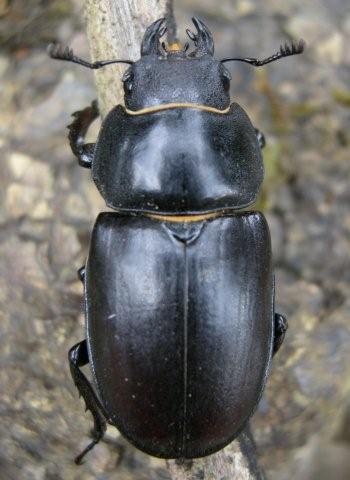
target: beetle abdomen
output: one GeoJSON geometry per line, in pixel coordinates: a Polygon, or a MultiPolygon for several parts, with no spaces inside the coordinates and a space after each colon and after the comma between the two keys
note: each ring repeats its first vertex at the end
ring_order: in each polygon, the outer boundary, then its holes
{"type": "Polygon", "coordinates": [[[152,455],[170,458],[203,456],[218,450],[235,438],[257,405],[264,386],[271,358],[273,301],[269,232],[264,217],[258,213],[245,213],[217,218],[204,222],[174,224],[143,217],[133,217],[106,213],[99,216],[93,234],[87,266],[86,283],[88,338],[90,358],[99,395],[111,420],[134,445],[152,455]]]}
{"type": "Polygon", "coordinates": [[[196,213],[227,209],[238,209],[254,203],[263,178],[263,163],[254,128],[242,108],[237,104],[232,104],[228,113],[222,114],[204,111],[193,108],[178,108],[134,116],[127,114],[121,106],[114,108],[108,115],[103,124],[96,147],[92,169],[94,180],[109,207],[122,211],[152,212],[173,214],[180,213],[196,213]]]}

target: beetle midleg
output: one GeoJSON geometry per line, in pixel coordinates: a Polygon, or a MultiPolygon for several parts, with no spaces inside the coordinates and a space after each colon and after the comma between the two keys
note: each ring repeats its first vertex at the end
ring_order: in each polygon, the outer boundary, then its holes
{"type": "Polygon", "coordinates": [[[71,374],[74,382],[80,394],[83,398],[86,406],[86,410],[90,410],[94,421],[94,426],[92,432],[93,440],[75,459],[75,464],[80,464],[83,458],[103,437],[106,430],[106,420],[103,412],[103,408],[92,387],[92,386],[80,369],[83,366],[89,363],[86,339],[71,348],[68,355],[71,374]]]}
{"type": "Polygon", "coordinates": [[[99,111],[96,99],[91,105],[83,110],[72,113],[74,120],[68,127],[69,131],[68,137],[73,154],[78,158],[79,165],[80,165],[86,168],[91,168],[94,153],[95,145],[94,143],[84,143],[86,134],[90,126],[99,115],[99,111]]]}
{"type": "Polygon", "coordinates": [[[274,318],[275,324],[274,333],[275,331],[274,338],[273,351],[273,355],[275,355],[280,348],[284,340],[286,331],[287,331],[288,327],[288,323],[286,318],[282,315],[276,312],[274,318]]]}

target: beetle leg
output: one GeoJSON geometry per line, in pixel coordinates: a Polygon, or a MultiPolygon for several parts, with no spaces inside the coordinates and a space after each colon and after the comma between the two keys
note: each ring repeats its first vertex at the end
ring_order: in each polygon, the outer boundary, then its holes
{"type": "Polygon", "coordinates": [[[83,458],[103,437],[106,430],[106,420],[103,413],[104,409],[96,395],[90,383],[79,368],[89,363],[86,339],[71,348],[68,355],[71,374],[74,382],[80,394],[83,398],[86,406],[86,410],[90,410],[94,421],[94,426],[92,432],[93,440],[75,459],[75,464],[80,464],[83,458]]]}
{"type": "Polygon", "coordinates": [[[255,131],[260,148],[263,149],[265,147],[266,143],[265,137],[264,135],[259,129],[255,128],[255,131]]]}
{"type": "Polygon", "coordinates": [[[286,318],[282,315],[278,313],[275,313],[275,331],[274,340],[273,351],[273,355],[275,355],[281,346],[284,340],[286,331],[287,331],[288,327],[288,323],[286,318]]]}
{"type": "Polygon", "coordinates": [[[89,127],[92,123],[99,115],[99,111],[96,99],[91,105],[83,110],[79,111],[73,113],[74,121],[68,126],[69,132],[68,137],[73,154],[78,158],[79,165],[80,165],[86,168],[91,168],[94,153],[95,145],[94,143],[84,143],[85,137],[89,127]]]}

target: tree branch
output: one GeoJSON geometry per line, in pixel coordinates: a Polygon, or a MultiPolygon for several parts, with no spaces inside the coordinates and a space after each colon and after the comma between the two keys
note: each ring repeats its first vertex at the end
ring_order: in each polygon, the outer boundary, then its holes
{"type": "MultiPolygon", "coordinates": [[[[85,7],[87,30],[93,61],[117,58],[136,60],[140,55],[140,44],[146,27],[158,18],[168,16],[168,38],[170,42],[176,40],[176,29],[171,0],[111,0],[86,0],[85,7]]],[[[263,475],[257,464],[254,443],[248,431],[242,433],[238,440],[216,454],[179,465],[176,461],[167,461],[168,468],[173,480],[216,480],[221,479],[234,480],[263,480],[263,475]]],[[[125,66],[112,65],[95,72],[100,110],[103,116],[114,106],[119,103],[123,103],[123,91],[121,79],[125,66]]]]}
{"type": "Polygon", "coordinates": [[[237,439],[224,449],[213,455],[204,458],[196,459],[192,462],[187,462],[181,465],[174,461],[167,461],[168,468],[172,476],[172,480],[223,480],[265,480],[264,474],[257,464],[255,443],[248,428],[237,439]]]}

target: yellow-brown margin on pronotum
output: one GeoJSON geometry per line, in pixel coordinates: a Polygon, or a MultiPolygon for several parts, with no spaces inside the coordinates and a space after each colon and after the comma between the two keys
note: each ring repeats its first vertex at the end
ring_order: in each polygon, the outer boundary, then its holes
{"type": "Polygon", "coordinates": [[[230,110],[230,105],[226,108],[222,110],[212,107],[204,105],[192,103],[170,103],[166,104],[162,104],[144,108],[139,110],[131,110],[125,107],[124,108],[126,113],[133,116],[146,114],[149,113],[153,113],[169,109],[182,108],[189,108],[196,109],[213,113],[222,114],[227,114],[230,110]]]}

